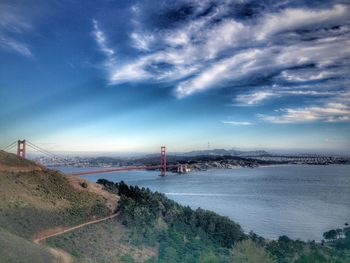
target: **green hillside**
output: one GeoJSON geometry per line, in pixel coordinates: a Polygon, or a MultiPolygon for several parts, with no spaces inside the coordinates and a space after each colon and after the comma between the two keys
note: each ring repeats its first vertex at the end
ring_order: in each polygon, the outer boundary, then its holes
{"type": "Polygon", "coordinates": [[[324,244],[291,240],[284,236],[275,241],[267,240],[252,233],[244,233],[240,226],[228,218],[209,211],[182,206],[167,198],[164,194],[152,192],[148,189],[130,186],[122,182],[114,183],[104,180],[99,180],[98,184],[87,182],[79,178],[66,176],[56,171],[50,170],[34,163],[0,151],[0,262],[139,262],[176,263],[180,262],[197,263],[217,262],[238,263],[304,263],[315,262],[326,263],[330,262],[341,263],[350,262],[350,228],[332,230],[324,234],[326,240],[324,244]],[[39,242],[39,236],[45,239],[39,242]],[[58,235],[51,236],[52,232],[58,235]]]}
{"type": "Polygon", "coordinates": [[[0,171],[19,170],[41,170],[45,168],[29,160],[22,158],[18,158],[16,155],[9,153],[0,150],[0,171]]]}
{"type": "Polygon", "coordinates": [[[18,258],[22,255],[27,261],[22,262],[30,262],[31,255],[39,260],[34,262],[47,262],[52,257],[44,247],[32,243],[33,238],[47,232],[58,229],[76,225],[90,220],[107,216],[113,212],[107,206],[106,198],[81,187],[78,190],[67,177],[58,172],[46,169],[41,166],[12,154],[10,154],[0,151],[0,225],[1,229],[0,250],[0,262],[11,262],[10,258],[13,256],[12,262],[21,262],[18,258]],[[21,250],[17,249],[19,246],[21,250]]]}
{"type": "Polygon", "coordinates": [[[41,263],[54,262],[55,259],[50,253],[47,249],[32,242],[28,240],[15,235],[1,228],[0,229],[0,262],[13,263],[41,263]]]}
{"type": "MultiPolygon", "coordinates": [[[[73,187],[65,176],[58,172],[50,170],[41,170],[30,161],[21,160],[21,167],[32,167],[33,171],[21,172],[14,172],[0,171],[0,223],[1,227],[13,233],[26,238],[30,238],[41,231],[49,228],[56,227],[72,226],[87,221],[91,219],[108,215],[112,212],[106,207],[105,200],[99,195],[83,190],[79,191],[73,187]]],[[[16,158],[6,159],[8,164],[12,164],[17,165],[16,158]]]]}

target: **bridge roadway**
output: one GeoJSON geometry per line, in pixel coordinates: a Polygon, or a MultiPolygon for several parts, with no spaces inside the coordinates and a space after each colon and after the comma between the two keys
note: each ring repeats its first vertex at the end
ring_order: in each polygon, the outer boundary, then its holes
{"type": "MultiPolygon", "coordinates": [[[[74,173],[70,173],[69,175],[76,176],[86,175],[93,174],[105,173],[116,172],[124,171],[137,170],[151,170],[160,169],[163,167],[160,165],[155,165],[151,166],[131,166],[114,168],[104,169],[88,171],[83,171],[74,173]]],[[[168,168],[175,167],[179,166],[176,164],[174,165],[169,165],[165,166],[168,168]]]]}

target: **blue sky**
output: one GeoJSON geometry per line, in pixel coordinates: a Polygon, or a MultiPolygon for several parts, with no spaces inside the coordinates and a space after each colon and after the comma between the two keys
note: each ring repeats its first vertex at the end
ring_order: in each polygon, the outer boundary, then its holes
{"type": "Polygon", "coordinates": [[[211,148],[268,149],[349,152],[350,144],[350,15],[350,5],[348,1],[162,1],[57,1],[53,0],[17,1],[1,0],[0,8],[0,147],[20,138],[25,138],[49,150],[70,151],[140,152],[157,151],[160,145],[166,145],[170,151],[206,149],[209,141],[211,148]]]}

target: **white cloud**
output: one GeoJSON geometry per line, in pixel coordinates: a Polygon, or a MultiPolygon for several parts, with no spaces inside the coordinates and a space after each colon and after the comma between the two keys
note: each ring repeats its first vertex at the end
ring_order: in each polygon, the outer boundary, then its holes
{"type": "Polygon", "coordinates": [[[281,95],[302,95],[319,96],[327,96],[334,95],[338,94],[336,92],[326,91],[322,92],[324,91],[307,90],[288,90],[280,92],[281,95]]]}
{"type": "Polygon", "coordinates": [[[148,33],[145,34],[134,32],[130,34],[130,38],[132,39],[134,47],[140,50],[149,50],[150,48],[150,46],[154,40],[154,36],[153,35],[148,33]]]}
{"type": "Polygon", "coordinates": [[[134,81],[139,81],[149,79],[151,76],[148,72],[143,69],[143,65],[142,61],[138,61],[137,63],[131,64],[127,64],[123,66],[113,65],[110,68],[110,80],[111,84],[115,84],[127,82],[131,79],[134,81]]]}
{"type": "Polygon", "coordinates": [[[112,57],[114,54],[115,53],[113,49],[108,47],[106,37],[103,31],[100,30],[97,20],[94,19],[92,20],[93,24],[93,33],[95,40],[97,43],[101,51],[108,57],[112,57]]]}
{"type": "MultiPolygon", "coordinates": [[[[131,17],[134,27],[129,35],[132,47],[145,52],[137,52],[137,56],[118,63],[110,60],[115,57],[114,50],[108,47],[106,43],[106,37],[95,22],[95,37],[102,51],[106,54],[108,63],[109,80],[111,84],[119,84],[125,82],[140,82],[140,81],[177,83],[174,92],[178,98],[183,98],[206,90],[225,87],[229,82],[233,88],[237,84],[247,83],[256,76],[275,76],[273,80],[285,83],[295,83],[304,84],[311,81],[315,82],[330,79],[340,79],[346,76],[350,63],[343,58],[350,57],[350,40],[348,36],[350,32],[349,8],[346,4],[319,8],[279,8],[274,11],[267,9],[263,14],[247,20],[240,20],[228,15],[229,9],[229,3],[218,3],[207,15],[190,19],[173,27],[157,30],[145,28],[138,18],[142,17],[142,4],[132,6],[132,12],[136,17],[131,17]],[[298,33],[294,30],[309,30],[305,36],[309,37],[308,41],[301,41],[305,33],[298,33]]],[[[284,96],[301,95],[334,97],[336,92],[327,86],[279,87],[269,87],[265,84],[258,88],[254,87],[254,91],[248,91],[237,95],[236,102],[240,105],[258,105],[265,100],[284,96]]],[[[296,109],[286,109],[284,113],[286,120],[303,111],[311,112],[307,118],[317,118],[317,107],[301,107],[296,109]]],[[[209,2],[201,2],[201,4],[195,3],[198,14],[209,7],[209,2]]]]}
{"type": "Polygon", "coordinates": [[[297,123],[318,121],[325,122],[350,122],[350,109],[349,104],[338,102],[329,102],[324,105],[320,106],[307,107],[299,108],[291,108],[281,109],[277,112],[282,114],[278,115],[258,115],[259,118],[265,121],[273,123],[297,123]]]}
{"type": "Polygon", "coordinates": [[[216,87],[220,84],[225,80],[239,79],[243,77],[260,68],[263,65],[257,65],[256,61],[258,57],[264,56],[264,52],[260,50],[256,49],[252,49],[238,54],[234,56],[220,61],[216,63],[209,68],[203,71],[199,74],[191,79],[187,81],[182,82],[177,86],[176,91],[178,97],[184,97],[200,91],[216,87]]]}
{"type": "Polygon", "coordinates": [[[169,45],[173,47],[182,46],[188,45],[190,41],[190,37],[188,32],[186,31],[188,30],[180,30],[173,32],[169,32],[169,34],[165,36],[165,37],[164,41],[169,45]]]}
{"type": "Polygon", "coordinates": [[[316,88],[312,85],[294,88],[296,87],[282,87],[275,85],[272,87],[263,87],[259,89],[254,90],[251,92],[243,94],[239,94],[235,97],[235,101],[238,103],[234,106],[255,106],[260,104],[264,101],[274,98],[280,98],[286,96],[319,96],[317,97],[326,96],[336,96],[342,94],[335,90],[333,91],[327,91],[313,90],[316,88]]]}
{"type": "Polygon", "coordinates": [[[341,59],[345,56],[350,56],[350,40],[338,38],[333,41],[329,41],[324,43],[318,43],[316,47],[314,43],[304,43],[295,45],[291,47],[277,46],[262,48],[247,49],[238,53],[231,57],[220,60],[190,79],[180,83],[177,87],[176,91],[178,97],[182,98],[201,91],[218,87],[225,81],[234,81],[238,82],[245,78],[252,76],[258,73],[267,74],[280,69],[296,66],[313,63],[322,67],[330,61],[336,61],[341,59]]]}
{"type": "Polygon", "coordinates": [[[117,62],[115,55],[115,51],[107,45],[107,39],[106,35],[99,26],[98,20],[93,19],[93,35],[96,42],[100,50],[106,57],[106,61],[105,66],[109,74],[109,80],[111,84],[117,84],[131,81],[138,81],[145,80],[151,77],[151,74],[147,72],[144,68],[146,64],[147,59],[140,59],[133,63],[128,63],[122,64],[117,62]]]}
{"type": "Polygon", "coordinates": [[[241,94],[236,97],[236,101],[244,105],[253,105],[257,104],[262,101],[273,97],[279,96],[279,95],[271,91],[258,91],[248,94],[241,94]]]}
{"type": "Polygon", "coordinates": [[[242,126],[246,126],[253,125],[253,123],[245,121],[221,121],[222,123],[232,125],[242,126]]]}
{"type": "Polygon", "coordinates": [[[331,72],[316,70],[318,71],[311,75],[309,70],[300,70],[297,72],[290,71],[286,70],[287,71],[283,71],[281,75],[285,79],[292,82],[304,82],[311,81],[320,80],[328,78],[332,76],[334,76],[334,74],[330,73],[331,72]]]}
{"type": "Polygon", "coordinates": [[[293,8],[289,8],[281,12],[272,14],[268,14],[263,18],[261,22],[261,26],[256,26],[257,35],[257,39],[261,40],[266,38],[273,34],[285,31],[299,29],[306,29],[310,26],[320,27],[322,24],[327,23],[327,25],[339,25],[339,22],[343,21],[348,18],[349,10],[348,6],[342,5],[336,5],[329,9],[313,10],[309,9],[293,8]]]}
{"type": "Polygon", "coordinates": [[[208,54],[208,58],[214,58],[222,51],[228,48],[232,48],[247,43],[248,38],[251,33],[249,32],[250,28],[240,23],[231,19],[223,22],[219,24],[213,26],[206,34],[206,42],[203,48],[208,54]]]}

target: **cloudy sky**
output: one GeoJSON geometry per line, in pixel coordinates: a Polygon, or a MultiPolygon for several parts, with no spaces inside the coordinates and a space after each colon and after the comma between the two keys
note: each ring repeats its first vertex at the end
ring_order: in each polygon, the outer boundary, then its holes
{"type": "Polygon", "coordinates": [[[251,1],[247,0],[225,1],[121,1],[103,0],[97,1],[1,0],[0,5],[0,144],[2,148],[16,139],[25,138],[49,150],[72,151],[114,151],[118,152],[155,151],[163,144],[173,151],[183,151],[208,148],[225,148],[327,151],[344,152],[350,148],[350,1],[251,1]]]}

